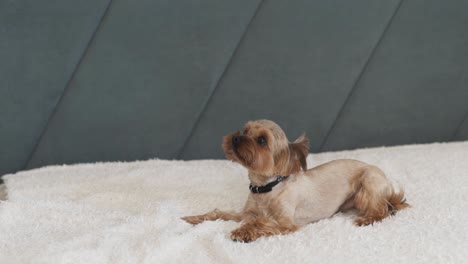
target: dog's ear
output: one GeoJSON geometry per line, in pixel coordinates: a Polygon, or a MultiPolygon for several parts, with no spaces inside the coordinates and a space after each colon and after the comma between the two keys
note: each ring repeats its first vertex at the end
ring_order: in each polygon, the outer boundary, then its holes
{"type": "Polygon", "coordinates": [[[303,132],[294,142],[290,143],[289,142],[290,157],[292,162],[298,164],[296,165],[304,170],[304,171],[307,170],[307,163],[306,159],[308,155],[309,147],[309,140],[303,132]]]}

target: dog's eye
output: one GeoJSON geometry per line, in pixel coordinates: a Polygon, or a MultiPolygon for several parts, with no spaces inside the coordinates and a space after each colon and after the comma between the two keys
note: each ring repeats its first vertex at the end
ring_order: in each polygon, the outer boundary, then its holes
{"type": "Polygon", "coordinates": [[[262,136],[258,138],[257,141],[259,144],[263,146],[266,145],[267,142],[266,141],[265,137],[262,136]]]}

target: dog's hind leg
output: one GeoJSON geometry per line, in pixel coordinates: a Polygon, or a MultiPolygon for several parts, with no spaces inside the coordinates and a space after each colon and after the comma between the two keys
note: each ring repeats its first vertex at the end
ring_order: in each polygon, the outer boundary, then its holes
{"type": "Polygon", "coordinates": [[[382,220],[398,210],[405,208],[409,206],[404,199],[404,191],[395,192],[395,191],[392,185],[387,179],[382,171],[376,167],[372,166],[368,166],[361,175],[356,178],[354,185],[356,189],[356,193],[354,199],[354,205],[359,211],[359,216],[355,223],[359,226],[368,225],[382,220]]]}

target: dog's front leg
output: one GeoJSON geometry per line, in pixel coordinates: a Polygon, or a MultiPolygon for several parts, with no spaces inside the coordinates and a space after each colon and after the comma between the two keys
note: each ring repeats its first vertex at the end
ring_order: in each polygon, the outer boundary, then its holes
{"type": "Polygon", "coordinates": [[[250,220],[231,232],[231,239],[235,241],[245,242],[249,242],[254,241],[259,238],[263,236],[268,236],[286,234],[291,233],[297,230],[298,226],[294,225],[290,220],[286,219],[282,219],[278,221],[267,217],[257,217],[250,220]]]}
{"type": "Polygon", "coordinates": [[[214,210],[209,212],[205,214],[193,216],[189,216],[183,217],[181,219],[191,224],[195,225],[201,223],[205,221],[214,221],[219,219],[227,221],[232,220],[238,222],[242,221],[243,217],[243,213],[230,212],[226,212],[216,209],[214,210]]]}

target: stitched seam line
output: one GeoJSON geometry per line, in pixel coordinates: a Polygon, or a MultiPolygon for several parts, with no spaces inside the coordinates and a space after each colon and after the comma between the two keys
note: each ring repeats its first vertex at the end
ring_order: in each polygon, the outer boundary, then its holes
{"type": "Polygon", "coordinates": [[[231,65],[233,59],[236,55],[240,46],[244,39],[252,23],[255,19],[264,1],[262,0],[258,5],[240,38],[231,55],[225,67],[220,75],[211,92],[204,104],[193,125],[187,137],[182,146],[176,155],[176,159],[180,159],[192,137],[194,132],[198,126],[199,122],[206,111],[211,101],[213,96],[217,90],[222,80],[226,74],[228,69],[231,65]]]}
{"type": "Polygon", "coordinates": [[[393,13],[387,23],[382,33],[372,50],[361,71],[352,86],[344,101],[339,110],[332,124],[320,146],[318,151],[321,152],[328,142],[331,134],[334,129],[335,129],[337,122],[343,114],[344,110],[348,104],[351,97],[354,93],[358,84],[361,80],[368,67],[370,62],[374,56],[377,50],[384,38],[393,21],[401,6],[404,0],[401,0],[396,7],[393,13]]]}
{"type": "Polygon", "coordinates": [[[462,126],[468,119],[468,111],[467,111],[459,124],[455,130],[451,138],[450,137],[450,141],[454,141],[460,131],[462,126]]]}
{"type": "Polygon", "coordinates": [[[70,77],[66,83],[63,91],[56,103],[51,113],[48,118],[44,127],[36,143],[24,165],[23,170],[30,167],[32,159],[36,153],[40,144],[42,141],[47,131],[51,121],[57,112],[60,105],[63,99],[67,93],[70,87],[71,82],[74,78],[77,71],[81,65],[82,62],[89,49],[92,42],[93,42],[96,35],[100,28],[102,23],[107,15],[113,0],[110,0],[106,7],[89,40],[78,61],[70,77]]]}

